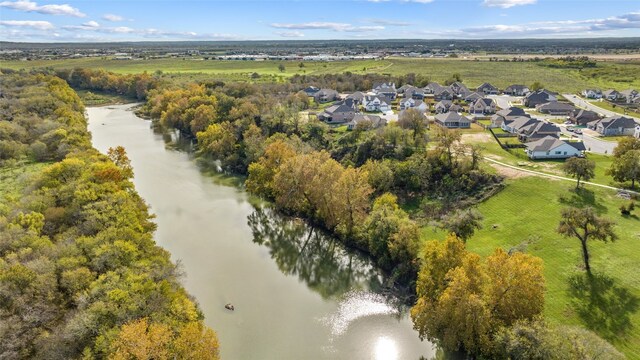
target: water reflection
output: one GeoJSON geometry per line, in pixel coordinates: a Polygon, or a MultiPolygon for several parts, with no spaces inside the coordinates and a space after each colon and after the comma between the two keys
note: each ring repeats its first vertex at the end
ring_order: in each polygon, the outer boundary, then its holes
{"type": "Polygon", "coordinates": [[[254,242],[267,247],[272,258],[283,273],[287,275],[297,275],[300,280],[305,282],[307,286],[317,292],[324,298],[334,298],[342,295],[349,291],[365,290],[376,291],[381,289],[384,277],[380,271],[365,257],[352,251],[347,251],[344,246],[322,232],[309,226],[302,220],[283,216],[266,207],[257,207],[248,218],[248,224],[252,231],[254,242]]]}

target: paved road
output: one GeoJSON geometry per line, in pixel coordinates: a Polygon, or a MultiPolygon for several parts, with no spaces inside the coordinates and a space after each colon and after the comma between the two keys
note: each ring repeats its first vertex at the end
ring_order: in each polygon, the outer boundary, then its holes
{"type": "MultiPolygon", "coordinates": [[[[614,116],[620,116],[621,114],[608,110],[602,108],[576,95],[570,94],[563,94],[564,97],[575,105],[579,107],[584,108],[588,110],[594,111],[607,117],[614,116]]],[[[637,122],[640,123],[640,119],[629,115],[623,115],[627,117],[632,118],[637,122]]]]}
{"type": "Polygon", "coordinates": [[[518,97],[506,95],[490,95],[486,97],[493,98],[496,102],[499,108],[506,109],[510,107],[511,107],[513,103],[521,104],[523,97],[518,97]]]}
{"type": "Polygon", "coordinates": [[[599,154],[612,154],[613,150],[617,146],[617,142],[611,141],[605,141],[595,137],[584,134],[579,135],[568,131],[565,125],[561,124],[557,126],[559,126],[563,135],[583,140],[585,146],[588,152],[599,154]]]}

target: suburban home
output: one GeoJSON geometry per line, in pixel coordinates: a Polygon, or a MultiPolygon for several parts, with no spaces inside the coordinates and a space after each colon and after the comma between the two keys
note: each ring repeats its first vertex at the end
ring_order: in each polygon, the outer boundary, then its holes
{"type": "Polygon", "coordinates": [[[537,123],[527,126],[521,127],[518,132],[518,137],[522,142],[526,142],[541,138],[548,136],[559,138],[561,131],[559,127],[555,124],[542,121],[538,121],[537,123]]]}
{"type": "Polygon", "coordinates": [[[417,88],[414,87],[405,91],[404,97],[407,98],[412,98],[418,100],[423,100],[425,96],[425,93],[423,89],[417,88]]]}
{"type": "Polygon", "coordinates": [[[399,106],[400,110],[405,110],[410,108],[414,108],[424,113],[425,112],[429,110],[429,105],[421,100],[416,100],[412,98],[407,98],[405,99],[404,99],[399,102],[399,106]]]}
{"type": "Polygon", "coordinates": [[[464,112],[464,108],[460,105],[456,104],[452,104],[449,108],[449,111],[452,112],[456,112],[460,113],[464,112]]]}
{"type": "Polygon", "coordinates": [[[525,151],[530,159],[561,159],[579,156],[583,156],[586,149],[583,142],[579,141],[580,142],[565,141],[551,136],[548,136],[526,143],[526,149],[525,151]]]}
{"type": "Polygon", "coordinates": [[[365,97],[365,94],[361,92],[357,91],[347,96],[346,99],[352,99],[356,104],[357,105],[362,105],[365,97]]]}
{"type": "Polygon", "coordinates": [[[398,88],[396,92],[397,92],[398,95],[405,95],[406,91],[410,89],[415,88],[413,85],[409,84],[405,84],[398,88]]]}
{"type": "Polygon", "coordinates": [[[587,98],[590,99],[598,99],[602,98],[603,94],[601,90],[599,89],[586,89],[582,91],[582,95],[587,98]]]}
{"type": "Polygon", "coordinates": [[[442,87],[436,90],[433,95],[434,95],[434,99],[438,101],[445,100],[453,100],[454,95],[450,89],[442,87]]]}
{"type": "Polygon", "coordinates": [[[538,105],[550,102],[557,101],[557,94],[543,89],[533,92],[531,92],[525,96],[524,103],[525,107],[533,108],[538,105]]]}
{"type": "Polygon", "coordinates": [[[477,92],[472,92],[472,93],[468,95],[464,98],[465,102],[470,103],[472,103],[483,97],[483,95],[477,92]]]}
{"type": "Polygon", "coordinates": [[[424,90],[425,94],[434,94],[441,89],[445,88],[444,87],[437,83],[433,82],[431,82],[424,87],[424,90]]]}
{"type": "Polygon", "coordinates": [[[545,104],[540,104],[535,107],[538,112],[551,115],[559,115],[568,116],[576,109],[574,106],[567,103],[563,103],[555,101],[544,103],[545,104]]]}
{"type": "Polygon", "coordinates": [[[585,126],[589,123],[600,119],[601,117],[597,112],[581,109],[576,109],[570,114],[569,119],[570,121],[577,125],[585,126]]]}
{"type": "Polygon", "coordinates": [[[485,82],[477,88],[477,92],[479,93],[483,93],[485,95],[495,95],[499,93],[499,89],[491,84],[485,82]]]}
{"type": "Polygon", "coordinates": [[[461,82],[456,81],[450,85],[449,86],[450,91],[451,90],[454,95],[459,96],[465,94],[469,94],[471,91],[461,82]]]}
{"type": "Polygon", "coordinates": [[[525,116],[529,117],[523,109],[515,107],[510,107],[510,108],[497,111],[497,113],[491,116],[491,123],[490,127],[495,128],[501,127],[505,121],[511,121],[515,118],[521,116],[525,116]]]}
{"type": "Polygon", "coordinates": [[[496,112],[496,103],[493,99],[487,98],[481,98],[472,103],[469,108],[469,113],[476,114],[492,114],[496,112]]]}
{"type": "Polygon", "coordinates": [[[386,119],[381,118],[380,116],[368,114],[356,114],[351,121],[347,123],[347,129],[352,130],[356,129],[359,125],[371,129],[381,127],[386,125],[386,119]]]}
{"type": "Polygon", "coordinates": [[[501,127],[504,131],[511,133],[517,133],[522,128],[536,124],[541,121],[540,120],[526,116],[516,116],[509,120],[504,121],[501,127]]]}
{"type": "Polygon", "coordinates": [[[443,113],[448,112],[453,103],[451,100],[442,100],[435,104],[434,109],[435,113],[443,113]]]}
{"type": "Polygon", "coordinates": [[[525,85],[521,85],[516,84],[508,86],[504,91],[504,95],[505,94],[513,96],[525,96],[530,92],[529,88],[525,85]]]}
{"type": "Polygon", "coordinates": [[[638,96],[638,91],[631,89],[627,90],[625,90],[620,92],[620,94],[624,102],[628,103],[632,103],[634,98],[637,96],[638,96]]]}
{"type": "Polygon", "coordinates": [[[313,96],[316,102],[319,103],[325,103],[333,101],[339,100],[339,94],[337,91],[330,89],[322,89],[318,91],[313,95],[313,96]]]}
{"type": "Polygon", "coordinates": [[[393,100],[396,98],[397,94],[397,90],[395,84],[396,83],[384,83],[380,84],[374,85],[373,92],[379,95],[383,95],[389,99],[389,100],[393,100]]]}
{"type": "Polygon", "coordinates": [[[391,110],[391,102],[386,96],[382,95],[366,95],[363,101],[363,104],[367,112],[385,112],[391,110]]]}
{"type": "Polygon", "coordinates": [[[446,112],[448,113],[438,114],[435,117],[435,122],[440,125],[447,128],[470,128],[471,124],[471,120],[466,117],[459,114],[455,112],[446,112]]]}
{"type": "Polygon", "coordinates": [[[633,119],[622,116],[613,116],[609,117],[588,123],[588,128],[592,129],[596,131],[604,136],[619,136],[626,135],[633,136],[637,125],[633,119]]]}
{"type": "Polygon", "coordinates": [[[634,134],[634,137],[638,139],[640,139],[640,124],[638,126],[637,124],[635,130],[634,134]]]}
{"type": "Polygon", "coordinates": [[[325,122],[329,124],[339,124],[352,121],[356,113],[355,109],[343,102],[341,103],[332,105],[326,108],[323,112],[318,115],[318,119],[325,122]]]}
{"type": "Polygon", "coordinates": [[[603,92],[603,98],[610,101],[617,101],[622,100],[623,95],[618,92],[618,91],[611,89],[603,92]]]}
{"type": "Polygon", "coordinates": [[[311,97],[315,95],[320,89],[314,86],[309,86],[303,90],[306,94],[306,95],[311,97]]]}

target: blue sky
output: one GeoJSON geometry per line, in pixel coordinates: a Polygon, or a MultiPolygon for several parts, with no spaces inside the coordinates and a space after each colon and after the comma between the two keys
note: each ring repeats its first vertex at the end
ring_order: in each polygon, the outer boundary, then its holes
{"type": "Polygon", "coordinates": [[[186,40],[361,39],[431,39],[448,38],[465,39],[488,38],[572,38],[577,37],[640,36],[640,0],[359,0],[287,0],[275,1],[265,0],[207,1],[131,0],[127,1],[111,0],[55,1],[27,0],[0,0],[0,39],[7,41],[97,41],[186,40]]]}

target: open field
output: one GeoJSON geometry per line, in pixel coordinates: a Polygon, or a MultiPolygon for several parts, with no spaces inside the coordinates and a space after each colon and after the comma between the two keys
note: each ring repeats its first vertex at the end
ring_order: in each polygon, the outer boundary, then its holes
{"type": "Polygon", "coordinates": [[[428,78],[434,81],[443,82],[455,73],[459,73],[466,84],[472,87],[488,81],[501,88],[514,83],[530,84],[536,81],[557,92],[578,92],[587,87],[611,88],[622,89],[640,87],[640,62],[619,63],[599,62],[597,68],[580,70],[574,69],[558,69],[545,67],[533,62],[502,62],[474,61],[458,59],[420,59],[390,58],[383,60],[368,60],[325,62],[305,62],[301,69],[297,61],[240,61],[160,59],[148,60],[112,60],[101,58],[83,58],[78,59],[23,61],[1,61],[0,67],[15,69],[23,69],[50,67],[55,68],[100,68],[119,73],[133,73],[161,71],[175,77],[196,80],[203,78],[212,78],[251,81],[251,74],[258,73],[263,81],[283,80],[296,74],[316,75],[349,72],[360,74],[373,73],[395,75],[414,73],[428,78]],[[282,73],[277,68],[280,63],[285,64],[285,69],[282,73]]]}
{"type": "MultiPolygon", "coordinates": [[[[484,256],[489,255],[497,246],[507,250],[519,246],[544,260],[547,285],[545,315],[554,323],[586,326],[611,342],[631,359],[640,359],[640,279],[637,275],[640,271],[640,219],[637,214],[630,217],[622,217],[617,208],[626,201],[615,195],[615,191],[591,188],[574,193],[572,183],[531,176],[508,181],[505,189],[477,207],[484,216],[483,229],[478,232],[467,242],[469,249],[484,256]],[[561,208],[572,206],[593,206],[600,214],[615,221],[618,241],[607,244],[595,241],[589,244],[592,257],[592,266],[595,277],[589,282],[584,274],[579,243],[577,239],[565,239],[556,233],[561,208]]],[[[440,239],[445,236],[428,225],[422,233],[424,239],[440,239]]]]}

